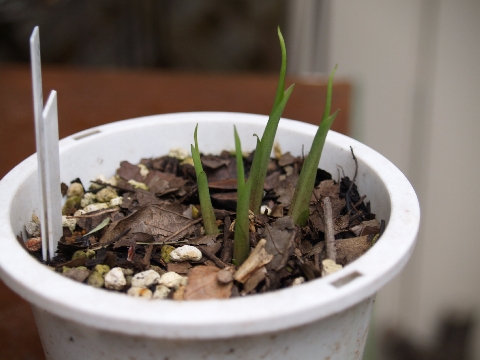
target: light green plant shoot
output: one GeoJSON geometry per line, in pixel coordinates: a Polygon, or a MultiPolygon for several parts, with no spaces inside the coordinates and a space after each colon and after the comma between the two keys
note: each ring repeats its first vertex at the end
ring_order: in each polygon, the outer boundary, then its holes
{"type": "Polygon", "coordinates": [[[233,263],[238,266],[244,262],[248,256],[250,251],[249,238],[249,210],[250,188],[251,184],[250,182],[246,183],[244,176],[244,170],[242,152],[240,139],[237,132],[236,127],[234,127],[235,146],[237,169],[237,201],[235,227],[234,242],[233,263]]]}
{"type": "Polygon", "coordinates": [[[290,86],[287,90],[284,90],[285,86],[285,79],[287,63],[286,56],[286,49],[284,39],[278,27],[278,35],[281,47],[282,61],[279,80],[273,107],[261,140],[257,144],[248,182],[251,187],[250,200],[250,210],[257,214],[259,213],[261,204],[263,198],[264,186],[267,168],[271,153],[278,124],[286,104],[294,88],[294,84],[290,86]]]}
{"type": "Polygon", "coordinates": [[[218,234],[218,229],[214,212],[209,192],[207,176],[202,167],[198,145],[197,137],[198,123],[194,133],[194,138],[195,146],[191,145],[191,151],[198,184],[198,190],[205,233],[208,235],[214,235],[218,234]]]}
{"type": "Polygon", "coordinates": [[[327,134],[339,110],[330,115],[331,102],[333,83],[333,79],[337,66],[335,66],[330,75],[328,83],[326,104],[324,113],[320,124],[315,136],[309,153],[304,162],[295,190],[290,207],[288,215],[293,217],[294,223],[305,227],[309,214],[309,205],[313,190],[318,166],[327,134]]]}

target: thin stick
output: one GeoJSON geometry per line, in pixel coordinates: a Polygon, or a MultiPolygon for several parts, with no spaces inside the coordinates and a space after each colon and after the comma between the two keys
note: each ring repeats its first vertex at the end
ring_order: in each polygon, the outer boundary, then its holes
{"type": "Polygon", "coordinates": [[[186,230],[190,227],[200,222],[203,218],[201,217],[189,223],[165,239],[162,243],[164,243],[172,240],[172,239],[180,234],[186,230]]]}
{"type": "Polygon", "coordinates": [[[354,184],[356,180],[358,169],[358,162],[356,157],[354,154],[353,149],[354,148],[350,147],[352,156],[355,163],[355,171],[354,176],[345,195],[346,202],[347,206],[347,210],[349,213],[351,209],[350,200],[350,194],[352,190],[354,184]]]}
{"type": "Polygon", "coordinates": [[[215,265],[222,269],[228,266],[216,256],[204,248],[199,246],[198,248],[201,252],[203,256],[204,256],[215,263],[215,265]]]}
{"type": "Polygon", "coordinates": [[[325,197],[323,200],[323,204],[324,214],[323,219],[325,227],[325,238],[327,257],[328,258],[336,262],[336,253],[334,233],[333,223],[332,212],[331,202],[329,197],[325,197]]]}

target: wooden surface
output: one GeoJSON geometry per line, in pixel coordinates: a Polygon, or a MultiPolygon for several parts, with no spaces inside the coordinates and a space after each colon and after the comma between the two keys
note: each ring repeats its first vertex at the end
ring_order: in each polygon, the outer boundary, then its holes
{"type": "MultiPolygon", "coordinates": [[[[53,88],[58,93],[59,128],[60,138],[97,125],[130,118],[155,114],[188,111],[228,111],[266,114],[270,112],[276,89],[277,75],[236,74],[232,75],[171,73],[156,71],[91,70],[72,68],[55,68],[43,67],[44,102],[53,88]]],[[[16,165],[35,151],[31,80],[30,67],[0,64],[0,178],[16,165]]],[[[30,306],[0,282],[0,359],[14,359],[43,360],[44,356],[36,330],[30,306]]],[[[287,79],[287,86],[295,82],[295,88],[283,116],[287,118],[318,124],[323,112],[326,93],[326,78],[320,79],[287,79]]],[[[341,109],[332,128],[337,131],[348,134],[349,124],[350,87],[347,82],[339,81],[334,84],[332,110],[341,109]]]]}

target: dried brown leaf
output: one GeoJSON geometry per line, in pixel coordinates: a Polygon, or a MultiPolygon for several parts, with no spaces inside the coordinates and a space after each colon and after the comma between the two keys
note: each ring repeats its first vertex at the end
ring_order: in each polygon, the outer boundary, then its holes
{"type": "Polygon", "coordinates": [[[211,266],[198,266],[191,269],[188,276],[188,282],[185,289],[184,298],[186,300],[218,299],[229,298],[231,294],[233,283],[226,284],[222,284],[218,281],[217,276],[218,273],[221,269],[211,266]]]}
{"type": "Polygon", "coordinates": [[[289,256],[293,254],[294,246],[294,241],[296,234],[296,230],[292,217],[284,217],[276,220],[273,226],[266,225],[261,235],[266,241],[265,250],[274,256],[271,262],[266,265],[267,270],[278,270],[286,265],[289,256]]]}
{"type": "Polygon", "coordinates": [[[355,260],[365,253],[371,246],[371,243],[368,239],[367,235],[359,237],[346,239],[340,239],[335,241],[336,248],[337,252],[337,263],[344,265],[348,264],[355,260]]]}

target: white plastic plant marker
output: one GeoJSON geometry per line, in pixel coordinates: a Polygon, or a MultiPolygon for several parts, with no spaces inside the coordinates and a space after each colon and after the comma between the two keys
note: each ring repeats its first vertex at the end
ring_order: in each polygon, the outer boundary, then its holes
{"type": "Polygon", "coordinates": [[[44,181],[45,177],[44,161],[43,156],[43,151],[39,151],[42,143],[43,143],[43,131],[44,131],[42,122],[43,100],[42,80],[41,69],[40,45],[39,30],[38,25],[34,29],[30,38],[30,51],[32,76],[33,98],[35,129],[35,134],[37,150],[38,170],[38,178],[41,202],[40,203],[40,213],[38,216],[41,225],[42,243],[42,252],[43,260],[46,261],[48,252],[48,245],[47,240],[44,234],[47,234],[46,207],[44,199],[46,192],[44,181]]]}
{"type": "Polygon", "coordinates": [[[59,155],[59,145],[57,99],[57,91],[52,91],[46,104],[42,115],[43,135],[43,140],[40,144],[40,149],[36,149],[43,152],[45,176],[43,180],[45,192],[43,204],[46,205],[46,218],[47,232],[42,234],[47,234],[48,248],[48,252],[50,259],[54,257],[58,241],[62,235],[61,218],[60,168],[59,155]]]}
{"type": "Polygon", "coordinates": [[[56,247],[56,243],[62,235],[60,221],[61,217],[60,176],[58,144],[58,124],[56,92],[53,92],[44,113],[43,112],[43,97],[41,67],[40,46],[39,29],[37,25],[34,29],[30,38],[30,49],[32,76],[33,98],[36,143],[38,167],[38,178],[40,194],[40,212],[39,217],[41,226],[42,242],[42,258],[46,261],[48,256],[53,257],[56,247]]]}

